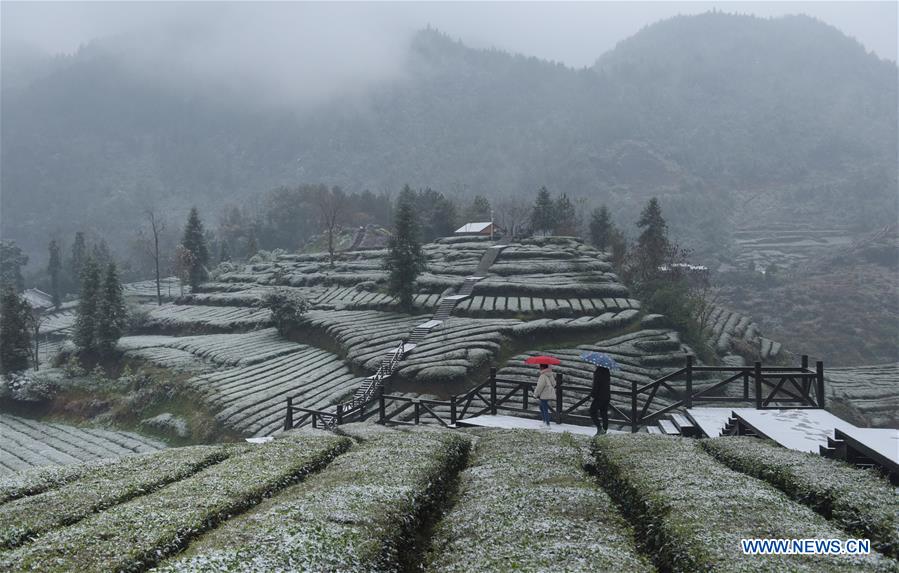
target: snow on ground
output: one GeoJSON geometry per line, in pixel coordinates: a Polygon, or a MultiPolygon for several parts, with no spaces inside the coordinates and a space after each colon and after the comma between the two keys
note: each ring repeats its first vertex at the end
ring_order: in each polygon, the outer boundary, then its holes
{"type": "MultiPolygon", "coordinates": [[[[463,426],[469,425],[474,426],[510,429],[527,429],[553,433],[567,433],[591,436],[596,435],[596,428],[591,426],[551,423],[549,427],[545,426],[541,420],[505,415],[484,415],[462,419],[458,425],[463,426]]],[[[608,433],[627,433],[610,429],[608,433]]]]}
{"type": "Polygon", "coordinates": [[[733,410],[736,416],[782,446],[799,451],[819,453],[819,446],[827,446],[827,439],[834,436],[834,430],[851,431],[857,427],[822,409],[795,409],[757,410],[753,408],[739,408],[733,410]]]}
{"type": "Polygon", "coordinates": [[[844,428],[839,429],[850,438],[862,444],[895,463],[899,464],[899,430],[889,429],[859,428],[853,427],[848,429],[844,428]]]}

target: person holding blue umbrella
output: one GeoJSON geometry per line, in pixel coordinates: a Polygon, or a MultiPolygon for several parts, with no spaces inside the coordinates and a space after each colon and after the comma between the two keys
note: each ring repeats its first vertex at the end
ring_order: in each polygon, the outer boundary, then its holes
{"type": "Polygon", "coordinates": [[[618,368],[617,362],[607,355],[597,352],[588,352],[581,355],[582,359],[597,366],[593,375],[593,384],[591,393],[592,401],[589,411],[591,419],[597,428],[597,435],[605,434],[608,430],[608,412],[611,396],[611,375],[610,370],[618,368]]]}

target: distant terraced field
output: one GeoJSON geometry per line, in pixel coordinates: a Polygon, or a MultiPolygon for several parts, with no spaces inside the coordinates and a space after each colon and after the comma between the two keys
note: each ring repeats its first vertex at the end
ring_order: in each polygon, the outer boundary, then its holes
{"type": "Polygon", "coordinates": [[[873,425],[883,427],[899,428],[899,368],[899,364],[887,364],[883,365],[835,368],[825,369],[826,386],[829,394],[847,398],[862,411],[873,425]]]}
{"type": "Polygon", "coordinates": [[[126,357],[143,359],[164,367],[195,374],[186,382],[201,393],[220,422],[247,435],[268,435],[282,427],[287,395],[301,397],[307,407],[322,408],[332,405],[352,391],[360,382],[337,356],[327,351],[282,339],[273,328],[239,334],[217,334],[179,337],[167,336],[139,336],[122,338],[118,344],[126,357]]]}
{"type": "Polygon", "coordinates": [[[155,451],[166,448],[166,444],[133,433],[91,428],[84,428],[55,423],[40,422],[6,414],[0,414],[0,475],[23,471],[33,467],[65,465],[155,451]]]}

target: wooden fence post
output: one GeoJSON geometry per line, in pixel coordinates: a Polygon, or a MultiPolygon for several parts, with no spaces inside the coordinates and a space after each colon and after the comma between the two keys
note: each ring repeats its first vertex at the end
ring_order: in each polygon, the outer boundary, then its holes
{"type": "Polygon", "coordinates": [[[689,354],[686,358],[686,394],[684,402],[685,408],[692,408],[692,396],[693,370],[692,372],[693,364],[693,356],[689,354]]]}
{"type": "Polygon", "coordinates": [[[341,425],[343,421],[343,404],[338,403],[336,409],[336,425],[341,425]]]}
{"type": "Polygon", "coordinates": [[[451,395],[450,402],[450,424],[454,426],[457,422],[457,405],[456,403],[457,399],[456,395],[451,395]]]}
{"type": "Polygon", "coordinates": [[[631,382],[631,429],[632,433],[636,433],[638,430],[638,422],[637,418],[638,414],[637,401],[637,382],[633,379],[631,382]]]}
{"type": "Polygon", "coordinates": [[[497,371],[495,367],[490,367],[490,409],[491,415],[497,415],[497,396],[496,379],[496,375],[497,371]]]}
{"type": "Polygon", "coordinates": [[[749,399],[749,372],[744,370],[743,375],[743,399],[748,402],[749,399]]]}
{"type": "Polygon", "coordinates": [[[413,403],[414,403],[414,422],[417,426],[420,422],[420,404],[419,400],[416,399],[413,403]]]}
{"type": "Polygon", "coordinates": [[[379,423],[384,424],[386,420],[386,412],[384,394],[384,389],[382,385],[378,389],[379,411],[379,423]]]}
{"type": "Polygon", "coordinates": [[[824,374],[824,366],[823,361],[816,361],[816,384],[817,382],[816,392],[818,400],[818,407],[823,409],[825,406],[825,397],[824,374]]]}
{"type": "Polygon", "coordinates": [[[807,370],[809,365],[809,359],[808,355],[803,354],[801,357],[801,367],[803,370],[807,370]]]}
{"type": "Polygon", "coordinates": [[[293,412],[292,401],[292,397],[288,396],[287,399],[287,409],[284,422],[284,431],[292,430],[293,426],[293,418],[292,416],[293,412]]]}
{"type": "Polygon", "coordinates": [[[762,383],[761,362],[756,361],[754,364],[755,390],[755,395],[756,409],[762,409],[762,383]]]}
{"type": "Polygon", "coordinates": [[[557,412],[557,424],[562,424],[563,400],[563,391],[562,389],[563,377],[561,373],[555,373],[556,381],[556,400],[557,404],[556,408],[557,412]]]}

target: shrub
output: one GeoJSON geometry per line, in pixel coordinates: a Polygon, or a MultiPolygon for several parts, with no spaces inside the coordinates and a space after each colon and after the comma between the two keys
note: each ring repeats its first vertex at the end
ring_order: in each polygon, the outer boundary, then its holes
{"type": "Polygon", "coordinates": [[[48,532],[32,543],[0,554],[0,571],[142,571],[162,558],[184,547],[191,538],[257,503],[263,498],[320,468],[349,445],[349,439],[318,436],[294,436],[258,446],[149,494],[109,508],[68,527],[48,532]]]}
{"type": "Polygon", "coordinates": [[[510,570],[533,571],[647,571],[652,569],[648,562],[637,553],[631,529],[617,511],[612,501],[582,469],[585,440],[577,440],[569,434],[540,434],[530,431],[490,431],[477,433],[478,437],[469,467],[462,473],[456,502],[436,528],[427,571],[501,571],[510,570]]]}
{"type": "Polygon", "coordinates": [[[452,479],[463,464],[469,445],[468,440],[458,434],[424,430],[398,431],[375,427],[341,427],[361,441],[320,473],[284,492],[249,515],[236,519],[192,547],[189,556],[171,561],[159,569],[164,572],[183,572],[247,570],[262,571],[386,571],[409,570],[400,547],[411,545],[421,524],[421,518],[446,495],[452,479]]]}
{"type": "Polygon", "coordinates": [[[870,539],[877,550],[899,559],[899,502],[889,483],[873,472],[859,469],[812,453],[798,452],[781,447],[774,443],[750,437],[725,437],[701,442],[705,449],[721,462],[731,468],[771,483],[799,502],[807,504],[824,516],[837,522],[854,535],[870,539]]]}
{"type": "Polygon", "coordinates": [[[786,571],[896,571],[897,563],[879,554],[861,555],[777,555],[755,556],[741,553],[740,540],[754,538],[811,538],[844,539],[846,535],[810,509],[794,502],[769,484],[733,470],[717,462],[694,440],[644,434],[629,435],[608,435],[594,440],[596,468],[611,494],[630,515],[638,531],[654,554],[658,568],[674,572],[715,571],[729,572],[786,571]]]}
{"type": "Polygon", "coordinates": [[[305,314],[309,308],[308,301],[304,298],[290,291],[283,289],[277,289],[265,295],[262,300],[262,306],[271,310],[272,314],[272,319],[278,331],[283,337],[289,330],[298,326],[303,314],[305,314]]]}

